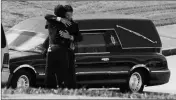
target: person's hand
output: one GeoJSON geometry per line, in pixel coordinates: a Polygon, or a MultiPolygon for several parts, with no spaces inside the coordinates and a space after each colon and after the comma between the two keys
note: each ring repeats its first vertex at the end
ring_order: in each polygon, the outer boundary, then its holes
{"type": "Polygon", "coordinates": [[[71,25],[71,22],[68,20],[64,18],[61,18],[60,21],[61,22],[67,27],[71,25]]]}
{"type": "Polygon", "coordinates": [[[66,30],[65,32],[60,30],[59,33],[61,37],[69,39],[71,38],[71,35],[68,34],[70,33],[66,30]]]}

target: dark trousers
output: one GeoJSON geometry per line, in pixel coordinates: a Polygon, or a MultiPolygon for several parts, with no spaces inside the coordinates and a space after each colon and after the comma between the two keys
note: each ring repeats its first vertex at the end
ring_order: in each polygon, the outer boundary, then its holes
{"type": "Polygon", "coordinates": [[[64,87],[71,88],[75,88],[76,86],[75,72],[74,63],[74,53],[73,51],[63,47],[61,47],[57,48],[51,49],[51,52],[48,52],[47,55],[47,63],[46,74],[46,78],[45,83],[47,88],[57,88],[57,86],[61,87],[62,88],[66,88],[64,87]]]}
{"type": "Polygon", "coordinates": [[[68,50],[69,60],[69,66],[68,70],[69,74],[69,83],[70,83],[68,88],[73,88],[73,89],[77,87],[76,84],[76,78],[75,65],[75,58],[74,51],[70,49],[68,50]]]}

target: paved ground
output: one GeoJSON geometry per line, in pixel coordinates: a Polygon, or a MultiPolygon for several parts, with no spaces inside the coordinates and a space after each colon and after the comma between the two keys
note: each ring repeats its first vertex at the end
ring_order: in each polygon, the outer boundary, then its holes
{"type": "Polygon", "coordinates": [[[175,88],[176,82],[176,78],[175,80],[176,74],[176,56],[169,56],[171,57],[167,57],[168,65],[171,72],[171,74],[169,82],[163,85],[156,86],[146,87],[145,87],[144,91],[155,92],[156,92],[171,93],[176,94],[176,86],[175,88]]]}
{"type": "Polygon", "coordinates": [[[158,27],[157,28],[159,34],[161,38],[163,49],[167,49],[170,48],[168,49],[172,48],[176,48],[176,24],[172,25],[169,25],[158,27]]]}

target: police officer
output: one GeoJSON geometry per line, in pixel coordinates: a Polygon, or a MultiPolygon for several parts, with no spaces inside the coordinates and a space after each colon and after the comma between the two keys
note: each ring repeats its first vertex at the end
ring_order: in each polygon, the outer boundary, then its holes
{"type": "Polygon", "coordinates": [[[56,85],[58,85],[62,87],[75,88],[76,86],[75,70],[74,65],[75,58],[74,55],[74,42],[83,40],[82,39],[82,37],[80,33],[79,32],[78,24],[76,23],[72,20],[73,8],[69,5],[61,6],[63,5],[59,5],[55,7],[55,12],[54,10],[55,15],[51,15],[47,14],[45,17],[45,18],[47,21],[47,25],[49,32],[49,46],[47,56],[47,64],[46,75],[47,73],[46,82],[46,86],[49,88],[56,88],[56,85]]]}

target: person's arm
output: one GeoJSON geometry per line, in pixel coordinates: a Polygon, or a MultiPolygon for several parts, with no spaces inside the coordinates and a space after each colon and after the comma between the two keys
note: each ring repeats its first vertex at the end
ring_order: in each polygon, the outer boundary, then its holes
{"type": "Polygon", "coordinates": [[[45,17],[46,20],[50,22],[54,22],[58,21],[59,22],[61,18],[62,17],[58,17],[54,15],[50,14],[46,14],[45,17]]]}
{"type": "Polygon", "coordinates": [[[74,31],[73,36],[72,34],[70,39],[73,41],[78,42],[82,41],[82,36],[79,30],[79,27],[77,23],[74,25],[76,25],[75,29],[75,33],[74,31]]]}
{"type": "Polygon", "coordinates": [[[64,18],[58,17],[54,15],[50,14],[46,14],[45,17],[46,20],[52,23],[57,22],[63,22],[61,23],[65,24],[66,27],[71,25],[71,22],[64,18]]]}

